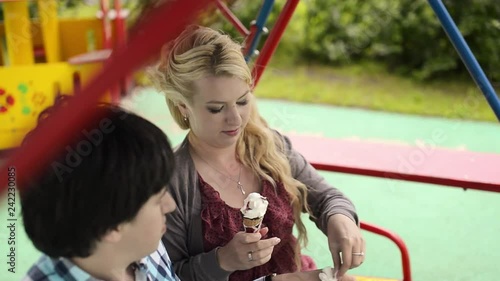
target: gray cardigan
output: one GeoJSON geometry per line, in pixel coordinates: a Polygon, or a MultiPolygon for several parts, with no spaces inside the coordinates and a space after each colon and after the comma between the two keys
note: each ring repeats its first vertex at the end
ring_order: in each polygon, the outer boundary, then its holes
{"type": "MultiPolygon", "coordinates": [[[[218,265],[215,249],[209,252],[204,251],[201,215],[201,196],[197,172],[189,152],[189,143],[186,137],[182,143],[175,150],[175,159],[177,168],[171,180],[170,191],[177,204],[176,210],[167,215],[167,231],[162,239],[167,249],[173,263],[174,269],[179,278],[184,281],[226,281],[231,273],[224,270],[218,265]]],[[[285,152],[290,162],[293,177],[306,185],[308,189],[308,203],[313,213],[317,227],[326,234],[328,217],[335,214],[343,214],[349,217],[357,224],[359,223],[355,209],[351,201],[338,190],[329,185],[321,175],[307,162],[303,156],[292,148],[288,138],[280,134],[285,144],[285,152]]]]}

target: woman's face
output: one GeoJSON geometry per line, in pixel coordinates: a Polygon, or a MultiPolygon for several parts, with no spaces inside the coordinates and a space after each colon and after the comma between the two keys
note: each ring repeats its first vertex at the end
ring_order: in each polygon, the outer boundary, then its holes
{"type": "Polygon", "coordinates": [[[191,104],[187,106],[178,106],[182,114],[188,117],[191,131],[197,138],[210,146],[218,148],[223,148],[235,144],[248,122],[250,114],[250,101],[253,97],[248,84],[239,78],[222,76],[220,77],[212,76],[195,81],[195,93],[191,104]]]}

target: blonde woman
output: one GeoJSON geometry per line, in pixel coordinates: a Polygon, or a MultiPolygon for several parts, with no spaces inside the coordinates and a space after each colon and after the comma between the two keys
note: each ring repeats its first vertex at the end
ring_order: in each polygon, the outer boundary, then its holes
{"type": "Polygon", "coordinates": [[[171,191],[178,207],[172,214],[167,215],[169,231],[163,238],[177,273],[182,280],[212,281],[227,280],[252,280],[263,276],[314,269],[315,265],[311,260],[301,255],[300,249],[307,241],[306,229],[301,218],[301,213],[308,212],[319,228],[328,236],[329,246],[335,267],[339,269],[338,276],[343,276],[348,269],[359,266],[364,260],[365,247],[354,206],[341,192],[330,186],[304,158],[292,148],[290,141],[286,137],[271,129],[257,111],[252,90],[252,76],[242,54],[241,46],[225,35],[206,27],[190,26],[175,40],[164,47],[160,61],[153,71],[153,80],[161,92],[165,95],[168,107],[174,119],[181,128],[189,131],[186,138],[175,151],[177,168],[171,182],[171,191]],[[242,220],[240,210],[247,195],[252,192],[259,192],[269,200],[269,207],[263,221],[264,228],[258,233],[246,233],[242,231],[242,220]],[[296,239],[291,231],[295,225],[299,233],[296,239]]]}

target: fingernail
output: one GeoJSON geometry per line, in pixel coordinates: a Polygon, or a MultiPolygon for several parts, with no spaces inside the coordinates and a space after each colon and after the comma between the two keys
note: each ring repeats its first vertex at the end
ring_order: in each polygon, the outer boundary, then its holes
{"type": "Polygon", "coordinates": [[[276,244],[280,243],[281,239],[279,238],[275,238],[275,242],[276,244]]]}

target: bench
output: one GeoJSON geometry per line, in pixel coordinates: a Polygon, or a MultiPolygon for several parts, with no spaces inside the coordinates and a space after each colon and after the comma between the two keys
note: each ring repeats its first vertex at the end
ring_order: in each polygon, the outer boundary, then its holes
{"type": "Polygon", "coordinates": [[[470,151],[435,147],[428,144],[419,143],[415,145],[410,145],[377,141],[335,139],[312,136],[289,135],[295,149],[302,153],[314,167],[320,170],[409,181],[487,191],[500,192],[500,154],[474,152],[470,151]]]}

